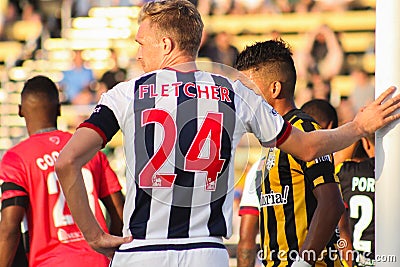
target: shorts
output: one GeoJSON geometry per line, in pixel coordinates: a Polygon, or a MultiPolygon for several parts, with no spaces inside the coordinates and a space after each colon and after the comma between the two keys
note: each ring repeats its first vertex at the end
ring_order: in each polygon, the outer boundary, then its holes
{"type": "Polygon", "coordinates": [[[132,248],[124,250],[117,250],[110,265],[112,267],[123,267],[127,266],[132,267],[229,267],[229,255],[223,244],[203,242],[201,243],[178,244],[152,245],[132,248]]]}

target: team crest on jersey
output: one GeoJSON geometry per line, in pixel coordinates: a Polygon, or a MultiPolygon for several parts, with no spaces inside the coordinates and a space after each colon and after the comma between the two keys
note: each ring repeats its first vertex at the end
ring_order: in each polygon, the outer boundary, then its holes
{"type": "Polygon", "coordinates": [[[266,168],[268,171],[272,169],[272,168],[275,164],[275,148],[269,148],[268,153],[267,159],[266,162],[266,168]]]}
{"type": "Polygon", "coordinates": [[[260,198],[260,207],[273,206],[278,205],[282,205],[287,203],[287,200],[289,191],[289,187],[287,184],[284,188],[283,193],[276,193],[271,190],[270,193],[266,194],[262,194],[260,198]]]}
{"type": "Polygon", "coordinates": [[[49,136],[49,141],[57,145],[59,145],[60,141],[60,138],[57,136],[51,136],[50,138],[49,136]]]}
{"type": "Polygon", "coordinates": [[[215,191],[216,189],[216,183],[215,179],[213,182],[211,178],[208,178],[207,181],[205,188],[206,191],[215,191]]]}
{"type": "Polygon", "coordinates": [[[152,187],[161,187],[162,185],[162,181],[160,177],[153,177],[152,180],[152,187]]]}
{"type": "Polygon", "coordinates": [[[316,159],[315,158],[315,163],[319,163],[325,161],[331,161],[331,159],[330,155],[327,155],[320,157],[316,159]]]}
{"type": "Polygon", "coordinates": [[[94,108],[93,113],[97,113],[100,112],[101,108],[101,106],[98,106],[94,108]]]}

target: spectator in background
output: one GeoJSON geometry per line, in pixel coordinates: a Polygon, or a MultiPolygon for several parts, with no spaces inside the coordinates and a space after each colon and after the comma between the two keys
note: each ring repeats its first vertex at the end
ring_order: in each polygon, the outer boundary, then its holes
{"type": "Polygon", "coordinates": [[[211,55],[214,48],[213,39],[213,38],[209,32],[208,33],[207,29],[203,29],[198,56],[200,58],[206,58],[211,59],[211,55]]]}
{"type": "Polygon", "coordinates": [[[353,116],[363,107],[370,103],[374,100],[375,92],[375,87],[373,81],[366,71],[361,68],[354,68],[351,72],[351,77],[354,82],[354,86],[349,97],[350,104],[352,105],[354,111],[353,116]]]}
{"type": "Polygon", "coordinates": [[[312,11],[317,12],[340,12],[348,10],[349,4],[349,3],[355,1],[353,0],[317,0],[319,1],[315,1],[315,4],[312,10],[312,11]]]}
{"type": "Polygon", "coordinates": [[[224,31],[216,34],[214,38],[214,45],[210,52],[210,56],[209,54],[210,59],[214,62],[223,64],[229,66],[233,66],[239,53],[238,49],[234,46],[231,43],[231,35],[224,31]]]}
{"type": "Polygon", "coordinates": [[[40,22],[41,24],[41,16],[38,10],[33,4],[28,2],[24,2],[23,5],[22,14],[21,19],[25,21],[40,22]]]}
{"type": "Polygon", "coordinates": [[[13,36],[12,35],[12,28],[15,22],[19,19],[20,19],[20,15],[18,14],[18,10],[16,5],[12,3],[8,3],[6,7],[5,6],[5,11],[2,17],[2,25],[0,35],[1,41],[7,41],[12,40],[13,36]]]}
{"type": "Polygon", "coordinates": [[[297,0],[294,4],[294,11],[297,13],[306,13],[312,11],[314,4],[315,6],[315,1],[313,0],[297,0]]]}
{"type": "Polygon", "coordinates": [[[234,8],[235,1],[233,0],[211,0],[210,13],[212,15],[223,15],[230,14],[234,8]]]}
{"type": "MultiPolygon", "coordinates": [[[[76,225],[66,204],[64,195],[59,185],[54,169],[55,162],[61,150],[71,137],[70,133],[57,130],[57,118],[60,114],[59,93],[57,87],[49,78],[42,76],[36,76],[26,81],[21,94],[21,103],[19,107],[19,115],[25,119],[29,138],[10,149],[3,156],[0,169],[0,180],[5,181],[2,185],[2,203],[0,227],[0,266],[10,266],[16,252],[20,238],[21,221],[26,213],[27,217],[30,243],[29,266],[98,266],[108,266],[109,260],[91,249],[84,239],[83,235],[76,225]]],[[[110,232],[116,235],[122,235],[122,208],[124,200],[118,179],[110,166],[104,153],[98,152],[89,163],[85,165],[82,169],[91,209],[99,225],[104,231],[109,232],[99,203],[101,199],[111,217],[110,232]]]]}
{"type": "Polygon", "coordinates": [[[344,52],[341,46],[340,41],[336,34],[326,25],[322,25],[308,34],[305,50],[299,51],[295,58],[299,79],[304,79],[312,83],[313,94],[313,98],[320,98],[329,100],[330,90],[330,80],[336,75],[340,74],[343,66],[344,56],[344,52]],[[322,82],[326,85],[322,86],[321,82],[322,82]]]}
{"type": "Polygon", "coordinates": [[[109,90],[119,83],[126,80],[127,72],[127,70],[123,68],[119,67],[118,59],[118,55],[114,49],[110,49],[111,54],[110,57],[111,58],[113,67],[109,70],[104,73],[99,81],[100,85],[99,93],[101,93],[109,90]]]}
{"type": "Polygon", "coordinates": [[[72,12],[71,16],[74,17],[83,17],[88,16],[88,12],[92,6],[92,4],[90,0],[72,0],[72,12]]]}
{"type": "Polygon", "coordinates": [[[82,51],[77,49],[74,53],[73,64],[72,69],[63,72],[63,78],[60,82],[61,88],[65,95],[66,99],[65,103],[70,103],[74,104],[75,99],[81,92],[85,90],[89,90],[92,82],[95,81],[95,78],[92,70],[84,66],[84,61],[82,57],[82,51]]]}
{"type": "Polygon", "coordinates": [[[292,12],[292,5],[291,0],[274,0],[273,2],[275,3],[277,10],[281,13],[287,13],[292,12]]]}
{"type": "Polygon", "coordinates": [[[252,14],[261,13],[265,10],[264,9],[266,2],[263,0],[236,0],[235,3],[235,10],[240,10],[241,13],[248,14],[252,14]]]}
{"type": "MultiPolygon", "coordinates": [[[[364,69],[357,67],[351,70],[351,75],[354,85],[349,96],[342,99],[337,109],[339,117],[339,124],[341,125],[348,122],[352,120],[357,112],[363,107],[369,104],[374,100],[375,88],[373,80],[364,69]]],[[[350,146],[344,149],[339,151],[334,154],[335,160],[335,166],[347,160],[351,159],[354,161],[358,161],[367,157],[368,156],[363,148],[361,141],[357,141],[350,146]]]]}

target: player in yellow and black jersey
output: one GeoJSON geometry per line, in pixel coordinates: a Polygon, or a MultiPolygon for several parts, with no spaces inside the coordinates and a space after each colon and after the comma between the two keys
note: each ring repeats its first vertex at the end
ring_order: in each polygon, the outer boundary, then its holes
{"type": "MultiPolygon", "coordinates": [[[[342,266],[335,246],[338,238],[335,231],[339,219],[344,209],[337,178],[334,173],[333,155],[327,155],[308,162],[301,161],[275,148],[271,148],[268,153],[262,171],[258,171],[255,185],[259,201],[261,242],[262,253],[257,254],[262,257],[264,266],[317,266],[342,266]]],[[[309,116],[297,108],[294,103],[294,91],[296,79],[296,73],[290,50],[284,41],[272,40],[255,44],[242,51],[238,58],[236,67],[251,79],[258,87],[262,96],[287,120],[295,127],[306,132],[320,129],[319,125],[309,116]]],[[[241,251],[238,251],[238,260],[241,256],[241,251]]]]}
{"type": "MultiPolygon", "coordinates": [[[[262,177],[261,186],[258,193],[260,200],[260,220],[262,223],[260,229],[264,255],[263,263],[267,266],[285,266],[293,260],[296,256],[295,252],[299,251],[307,236],[318,202],[313,193],[314,189],[323,184],[333,183],[335,184],[339,182],[337,178],[334,174],[334,168],[331,155],[319,158],[311,162],[303,162],[278,149],[270,149],[266,160],[274,164],[266,164],[262,173],[262,177]],[[263,203],[263,199],[267,200],[263,203]],[[282,265],[274,265],[280,263],[282,265]]],[[[296,109],[290,111],[283,116],[286,119],[294,126],[304,131],[310,131],[319,129],[319,127],[312,118],[300,110],[296,109]]],[[[338,239],[337,235],[334,232],[324,250],[329,249],[333,260],[337,255],[335,245],[338,239]]],[[[329,256],[318,263],[317,266],[335,266],[329,256]]],[[[327,210],[323,211],[328,215],[330,211],[329,207],[327,210]]],[[[315,259],[321,256],[316,255],[315,259]]]]}

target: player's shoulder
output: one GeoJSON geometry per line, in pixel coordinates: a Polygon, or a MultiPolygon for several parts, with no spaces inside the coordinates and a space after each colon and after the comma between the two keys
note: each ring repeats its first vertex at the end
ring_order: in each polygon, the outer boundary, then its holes
{"type": "Polygon", "coordinates": [[[335,168],[335,173],[336,173],[340,176],[346,176],[350,175],[350,176],[357,172],[365,163],[364,161],[361,162],[353,160],[354,159],[348,159],[343,162],[339,163],[335,168]]]}
{"type": "Polygon", "coordinates": [[[40,134],[35,134],[19,142],[6,151],[5,155],[12,153],[17,154],[21,154],[27,156],[29,151],[37,151],[38,147],[43,149],[43,144],[50,144],[63,146],[71,137],[73,135],[69,132],[58,130],[53,131],[40,134]]]}
{"type": "Polygon", "coordinates": [[[309,115],[300,109],[293,109],[283,116],[284,119],[288,121],[295,127],[301,130],[306,132],[320,129],[320,128],[316,121],[309,115]]]}

